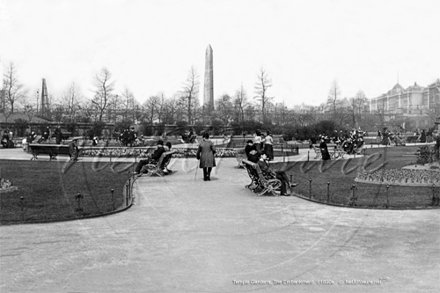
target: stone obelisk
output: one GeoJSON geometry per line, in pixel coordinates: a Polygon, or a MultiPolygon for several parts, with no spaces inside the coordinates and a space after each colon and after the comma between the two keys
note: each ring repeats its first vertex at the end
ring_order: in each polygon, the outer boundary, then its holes
{"type": "Polygon", "coordinates": [[[204,100],[203,102],[205,106],[209,111],[213,111],[214,109],[214,93],[213,72],[213,51],[210,45],[207,46],[205,57],[205,68],[204,89],[204,100]]]}

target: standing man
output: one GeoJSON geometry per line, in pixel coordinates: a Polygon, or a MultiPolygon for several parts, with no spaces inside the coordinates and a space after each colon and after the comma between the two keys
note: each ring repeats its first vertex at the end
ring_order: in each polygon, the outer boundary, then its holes
{"type": "Polygon", "coordinates": [[[210,181],[210,176],[212,169],[212,168],[216,166],[215,161],[214,155],[216,151],[216,150],[213,144],[209,139],[209,135],[206,131],[202,136],[203,140],[200,144],[198,148],[197,155],[197,159],[200,160],[199,168],[202,168],[203,170],[204,181],[210,181]]]}

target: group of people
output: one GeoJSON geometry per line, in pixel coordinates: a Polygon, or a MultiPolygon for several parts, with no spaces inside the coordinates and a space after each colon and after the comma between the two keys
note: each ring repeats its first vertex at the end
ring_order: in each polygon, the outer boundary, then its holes
{"type": "Polygon", "coordinates": [[[335,130],[330,137],[323,134],[319,135],[317,139],[313,137],[309,139],[309,147],[312,148],[316,143],[319,146],[321,153],[322,160],[330,160],[331,158],[330,154],[328,150],[328,143],[332,142],[335,146],[336,149],[339,145],[347,154],[353,154],[364,145],[364,138],[365,132],[359,129],[359,130],[354,129],[351,131],[342,131],[335,130]]]}
{"type": "MultiPolygon", "coordinates": [[[[216,166],[215,157],[216,149],[213,144],[211,140],[209,140],[209,134],[205,132],[202,136],[202,141],[198,147],[196,156],[199,161],[199,168],[203,169],[203,181],[211,181],[211,176],[212,168],[216,166]]],[[[171,142],[166,142],[165,147],[163,140],[158,140],[156,148],[151,155],[148,155],[147,159],[140,160],[135,169],[134,175],[140,175],[144,166],[150,164],[158,164],[160,161],[160,159],[164,153],[170,151],[172,146],[171,142]]],[[[167,168],[167,163],[173,154],[169,154],[162,159],[160,168],[164,174],[168,174],[173,172],[167,168]]]]}
{"type": "Polygon", "coordinates": [[[384,127],[382,131],[378,130],[377,135],[377,140],[383,145],[392,145],[393,143],[397,146],[399,146],[403,145],[401,133],[398,131],[394,132],[396,133],[390,131],[387,127],[384,127]]]}
{"type": "MultiPolygon", "coordinates": [[[[152,154],[147,156],[147,158],[140,161],[137,165],[134,172],[136,175],[140,175],[144,166],[148,164],[153,164],[151,163],[157,164],[160,160],[161,156],[166,152],[170,151],[172,146],[171,142],[167,142],[164,146],[164,142],[162,140],[158,140],[156,148],[152,154]]],[[[168,169],[166,164],[170,158],[171,158],[172,154],[168,154],[162,161],[162,166],[159,166],[162,171],[164,174],[168,174],[172,172],[172,171],[168,169]]]]}
{"type": "MultiPolygon", "coordinates": [[[[50,141],[51,135],[51,131],[49,126],[47,126],[44,130],[41,136],[37,139],[38,136],[36,132],[32,130],[31,132],[26,135],[22,142],[23,144],[24,145],[36,142],[41,144],[42,143],[50,141]]],[[[14,146],[14,144],[12,140],[13,136],[13,132],[8,130],[5,130],[3,134],[1,139],[1,143],[4,148],[10,148],[14,146]]],[[[62,140],[62,132],[60,126],[57,126],[53,134],[55,138],[57,144],[61,144],[62,140]]]]}
{"type": "Polygon", "coordinates": [[[4,149],[5,148],[10,148],[14,147],[14,144],[12,140],[13,136],[13,132],[8,130],[5,130],[3,134],[1,139],[1,143],[4,149]]]}
{"type": "Polygon", "coordinates": [[[137,138],[137,134],[134,129],[130,129],[127,128],[121,132],[119,136],[119,139],[123,147],[124,146],[128,146],[132,147],[136,144],[137,138]]]}
{"type": "Polygon", "coordinates": [[[193,131],[187,131],[183,133],[182,132],[181,138],[181,142],[184,143],[198,143],[197,138],[193,131]]]}
{"type": "Polygon", "coordinates": [[[294,187],[298,185],[295,183],[291,183],[285,171],[281,170],[273,170],[270,166],[270,161],[274,159],[273,146],[273,138],[268,130],[263,138],[260,130],[256,130],[253,140],[247,140],[245,148],[246,159],[257,164],[265,176],[273,177],[281,181],[280,195],[284,196],[288,195],[287,191],[287,187],[294,187]]]}
{"type": "Polygon", "coordinates": [[[271,131],[266,131],[265,135],[262,134],[261,131],[257,129],[255,132],[255,135],[253,139],[253,144],[254,144],[257,151],[257,152],[261,154],[263,152],[266,154],[268,162],[274,159],[273,144],[273,138],[270,132],[271,131]]]}

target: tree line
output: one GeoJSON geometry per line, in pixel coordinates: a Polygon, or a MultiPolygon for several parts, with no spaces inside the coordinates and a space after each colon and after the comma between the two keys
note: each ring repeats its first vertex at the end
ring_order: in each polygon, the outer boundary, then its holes
{"type": "Polygon", "coordinates": [[[147,125],[190,125],[194,126],[209,125],[228,127],[236,132],[253,131],[255,127],[270,130],[275,133],[290,133],[298,135],[299,129],[314,126],[323,120],[332,122],[333,127],[346,128],[360,127],[365,128],[374,127],[378,120],[376,116],[369,115],[367,107],[368,99],[361,90],[353,98],[343,98],[336,79],[332,84],[326,102],[316,107],[310,106],[297,110],[287,107],[284,102],[276,103],[270,93],[273,83],[266,69],[262,67],[255,76],[255,83],[252,93],[248,92],[241,83],[233,95],[224,94],[215,99],[215,111],[199,103],[199,75],[193,65],[189,70],[180,90],[169,98],[162,92],[148,97],[143,103],[139,103],[131,90],[127,86],[121,91],[115,91],[116,82],[112,77],[110,70],[104,67],[93,77],[93,97],[86,97],[82,92],[79,86],[73,82],[64,92],[56,96],[49,95],[50,105],[43,113],[35,102],[39,97],[32,95],[20,81],[16,66],[11,61],[3,78],[2,100],[0,111],[4,113],[6,119],[14,113],[20,112],[26,114],[30,121],[33,116],[42,117],[54,122],[68,124],[80,122],[114,123],[120,125],[142,124],[147,125]]]}

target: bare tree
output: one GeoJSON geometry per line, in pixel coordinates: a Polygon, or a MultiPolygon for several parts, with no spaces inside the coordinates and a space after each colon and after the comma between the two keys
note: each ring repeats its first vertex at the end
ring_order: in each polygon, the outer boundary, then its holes
{"type": "Polygon", "coordinates": [[[274,98],[267,95],[268,88],[272,87],[272,82],[264,68],[261,68],[259,73],[257,75],[257,81],[255,85],[255,92],[257,95],[253,98],[260,102],[263,124],[266,120],[266,107],[269,102],[274,98]]]}
{"type": "Polygon", "coordinates": [[[220,118],[226,126],[229,122],[229,118],[232,116],[232,112],[233,106],[231,100],[232,99],[229,95],[225,94],[220,98],[221,99],[216,100],[216,107],[215,107],[220,115],[220,118]]]}
{"type": "Polygon", "coordinates": [[[359,90],[356,94],[356,96],[352,99],[351,100],[351,110],[352,120],[353,126],[357,128],[362,117],[362,115],[365,109],[365,105],[368,101],[365,94],[362,90],[359,90]]]}
{"type": "Polygon", "coordinates": [[[5,102],[5,115],[9,116],[9,115],[14,113],[16,104],[24,101],[26,97],[27,93],[22,84],[18,81],[17,72],[13,62],[11,62],[3,78],[3,91],[5,102]]]}
{"type": "Polygon", "coordinates": [[[258,111],[253,104],[249,103],[246,107],[244,111],[245,116],[245,120],[254,120],[256,112],[258,111]]]}
{"type": "Polygon", "coordinates": [[[115,82],[114,81],[110,81],[111,77],[110,71],[106,68],[102,68],[99,74],[95,75],[95,84],[94,84],[96,88],[94,97],[92,100],[93,105],[98,111],[98,119],[101,123],[103,115],[109,105],[109,100],[114,90],[114,86],[115,82]]]}
{"type": "Polygon", "coordinates": [[[237,112],[238,122],[241,122],[243,126],[244,118],[244,110],[246,106],[247,102],[247,94],[242,84],[239,90],[236,91],[236,93],[234,101],[234,106],[237,112]]]}
{"type": "Polygon", "coordinates": [[[122,112],[124,111],[123,100],[124,100],[120,95],[116,94],[111,94],[108,99],[107,116],[109,121],[112,120],[115,124],[117,121],[124,120],[126,117],[126,113],[122,112]]]}
{"type": "Polygon", "coordinates": [[[80,109],[80,105],[83,99],[83,97],[78,86],[73,81],[72,83],[67,90],[63,93],[61,103],[65,109],[65,113],[67,116],[68,121],[73,122],[76,120],[76,116],[79,109],[80,109]]]}
{"type": "Polygon", "coordinates": [[[97,113],[95,110],[91,100],[89,99],[85,99],[78,108],[75,119],[79,122],[89,122],[96,121],[97,119],[97,113]]]}
{"type": "Polygon", "coordinates": [[[175,117],[176,109],[176,99],[174,98],[170,99],[165,99],[162,108],[162,120],[163,122],[168,124],[172,124],[176,121],[175,117]]]}
{"type": "Polygon", "coordinates": [[[124,90],[122,93],[122,97],[120,101],[121,103],[121,107],[123,111],[123,119],[126,120],[129,118],[130,111],[134,111],[135,109],[135,99],[133,94],[126,86],[124,90]]]}
{"type": "Polygon", "coordinates": [[[339,105],[341,93],[341,90],[338,84],[337,80],[334,80],[329,91],[327,103],[328,106],[330,111],[333,115],[337,112],[337,108],[339,105]]]}
{"type": "Polygon", "coordinates": [[[284,102],[284,101],[281,103],[276,103],[274,106],[274,114],[273,112],[274,122],[275,124],[282,125],[286,124],[287,112],[288,110],[284,102]]]}
{"type": "Polygon", "coordinates": [[[144,107],[146,115],[147,120],[152,124],[156,118],[158,118],[160,110],[161,98],[158,96],[150,96],[144,104],[144,107]]]}
{"type": "Polygon", "coordinates": [[[186,101],[187,105],[187,112],[188,124],[192,124],[192,113],[194,110],[194,105],[197,101],[198,99],[197,98],[199,90],[199,77],[193,65],[190,70],[182,91],[182,98],[186,101]]]}

